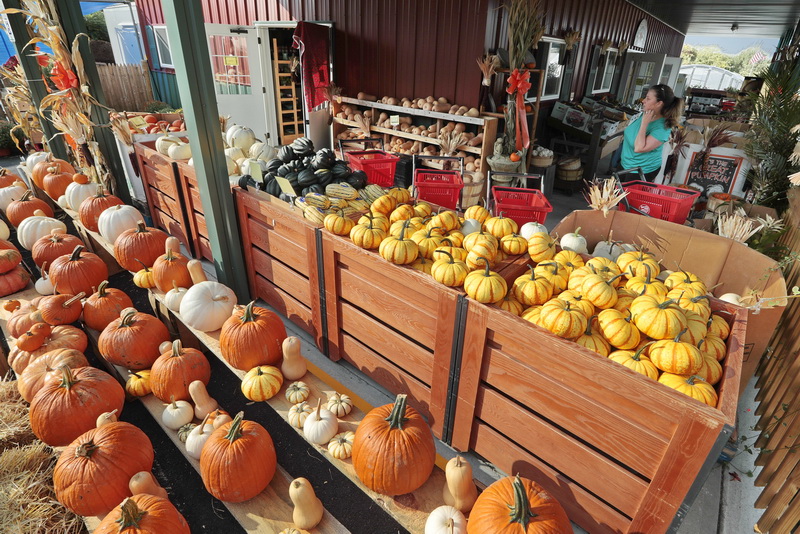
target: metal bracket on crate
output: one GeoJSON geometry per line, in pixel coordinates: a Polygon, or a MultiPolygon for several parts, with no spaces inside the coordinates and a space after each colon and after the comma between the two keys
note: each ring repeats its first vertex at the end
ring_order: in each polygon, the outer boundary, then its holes
{"type": "MultiPolygon", "coordinates": [[[[491,193],[492,177],[495,176],[505,176],[517,178],[523,178],[527,180],[531,178],[540,180],[538,190],[543,194],[543,183],[544,177],[540,174],[514,173],[512,172],[495,172],[490,169],[487,174],[486,205],[487,210],[491,211],[492,207],[492,197],[491,193]]],[[[527,188],[530,189],[537,189],[535,188],[527,188]]]]}
{"type": "MultiPolygon", "coordinates": [[[[430,160],[453,161],[458,161],[460,165],[460,175],[463,180],[464,172],[464,158],[455,156],[427,156],[414,154],[412,157],[412,185],[416,195],[416,185],[415,181],[416,177],[416,170],[418,165],[417,160],[430,160]]],[[[461,193],[460,192],[456,208],[459,212],[461,209],[461,193]]]]}
{"type": "Polygon", "coordinates": [[[344,156],[345,153],[344,149],[344,145],[361,144],[371,143],[380,145],[380,150],[384,150],[384,145],[383,138],[366,138],[362,139],[352,139],[346,140],[338,139],[339,151],[341,155],[341,159],[345,159],[344,156]]]}

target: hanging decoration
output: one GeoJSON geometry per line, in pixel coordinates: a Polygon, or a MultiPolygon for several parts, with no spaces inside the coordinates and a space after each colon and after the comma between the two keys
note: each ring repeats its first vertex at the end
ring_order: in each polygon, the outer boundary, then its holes
{"type": "Polygon", "coordinates": [[[598,61],[598,71],[602,73],[605,69],[608,55],[608,49],[611,47],[612,43],[610,40],[604,40],[601,42],[598,61]]]}
{"type": "Polygon", "coordinates": [[[564,33],[564,39],[566,46],[566,51],[564,55],[564,59],[562,64],[569,65],[571,61],[573,50],[575,46],[581,39],[581,34],[580,30],[574,30],[570,29],[564,33]]]}
{"type": "Polygon", "coordinates": [[[618,52],[616,60],[616,65],[618,66],[621,64],[623,56],[630,45],[625,40],[619,41],[618,47],[618,52]]]}
{"type": "Polygon", "coordinates": [[[515,147],[517,151],[528,148],[530,143],[524,100],[527,92],[531,87],[530,78],[530,72],[526,70],[521,71],[515,68],[508,80],[508,87],[506,90],[511,99],[516,94],[515,102],[516,114],[515,132],[517,133],[515,147]]]}
{"type": "Polygon", "coordinates": [[[491,81],[501,63],[500,58],[496,55],[487,54],[482,57],[476,59],[478,65],[482,74],[482,80],[479,95],[479,102],[478,107],[482,113],[487,107],[489,100],[491,81]]]}

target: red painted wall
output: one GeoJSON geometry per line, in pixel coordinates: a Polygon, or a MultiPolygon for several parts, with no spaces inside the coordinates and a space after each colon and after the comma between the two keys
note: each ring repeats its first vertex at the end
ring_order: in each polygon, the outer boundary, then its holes
{"type": "MultiPolygon", "coordinates": [[[[507,19],[499,0],[202,0],[206,22],[250,26],[254,21],[329,20],[335,23],[335,64],[337,83],[350,95],[363,91],[371,94],[404,97],[444,96],[462,105],[477,105],[480,75],[475,61],[485,50],[507,45],[507,19]]],[[[587,75],[591,46],[609,38],[615,45],[623,39],[631,43],[640,19],[648,18],[649,30],[645,51],[679,55],[684,36],[624,0],[541,0],[546,11],[547,36],[561,37],[567,28],[581,28],[583,38],[577,48],[577,60],[572,89],[580,99],[587,75]]],[[[142,25],[164,24],[160,0],[137,0],[142,25]]]]}

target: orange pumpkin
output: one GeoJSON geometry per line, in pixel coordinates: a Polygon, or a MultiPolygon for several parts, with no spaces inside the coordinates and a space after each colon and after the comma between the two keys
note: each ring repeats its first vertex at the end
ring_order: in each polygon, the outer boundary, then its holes
{"type": "Polygon", "coordinates": [[[22,259],[22,255],[14,244],[8,241],[0,239],[0,273],[6,273],[11,271],[21,263],[22,259]]]}
{"type": "Polygon", "coordinates": [[[36,393],[50,380],[59,378],[61,374],[59,368],[64,365],[72,369],[88,366],[88,361],[82,352],[72,349],[56,349],[46,353],[29,364],[19,376],[17,383],[18,389],[21,395],[27,402],[31,402],[36,393]]]}
{"type": "Polygon", "coordinates": [[[86,334],[80,329],[70,325],[55,326],[49,335],[40,347],[31,351],[25,351],[15,347],[10,350],[8,358],[8,363],[18,376],[23,372],[28,365],[43,355],[51,351],[58,349],[73,349],[81,352],[85,351],[88,345],[88,340],[86,334]]]}
{"type": "Polygon", "coordinates": [[[399,394],[394,403],[375,408],[364,417],[356,430],[352,451],[352,462],[359,479],[369,488],[379,493],[392,496],[409,493],[421,487],[428,479],[433,469],[436,455],[433,435],[429,426],[416,410],[407,406],[407,395],[399,394]]]}
{"type": "Polygon", "coordinates": [[[44,176],[42,188],[52,199],[57,200],[61,196],[65,194],[67,186],[72,182],[73,172],[62,172],[58,166],[54,166],[47,169],[49,173],[44,176]]]}
{"type": "Polygon", "coordinates": [[[6,216],[11,224],[17,228],[21,222],[28,217],[33,216],[36,210],[42,210],[47,217],[54,217],[54,213],[50,205],[33,195],[32,191],[29,190],[24,193],[20,199],[11,202],[6,209],[6,216]]]}
{"type": "Polygon", "coordinates": [[[240,370],[248,370],[261,365],[280,365],[282,358],[282,352],[281,345],[287,336],[284,324],[275,313],[267,309],[255,306],[253,301],[243,308],[235,309],[232,315],[226,320],[221,329],[219,340],[221,354],[230,365],[240,370]]]}
{"type": "Polygon", "coordinates": [[[243,419],[243,412],[239,412],[233,420],[216,429],[208,439],[202,449],[200,460],[201,477],[206,488],[213,496],[225,502],[241,502],[252,498],[260,493],[268,486],[274,475],[277,465],[276,454],[272,438],[264,427],[257,423],[243,419]]]}
{"type": "Polygon", "coordinates": [[[42,318],[47,324],[55,326],[69,324],[77,321],[82,312],[81,298],[85,295],[80,292],[78,295],[66,294],[51,295],[47,296],[40,301],[39,307],[42,318]]]}
{"type": "Polygon", "coordinates": [[[571,524],[562,506],[539,485],[531,480],[518,476],[506,477],[493,483],[478,496],[471,511],[467,527],[467,534],[567,534],[572,532],[571,524]]]}
{"type": "Polygon", "coordinates": [[[29,302],[16,308],[13,312],[7,323],[7,327],[8,331],[12,337],[18,337],[28,330],[35,324],[43,321],[38,306],[41,301],[44,297],[37,297],[29,302]]]}
{"type": "Polygon", "coordinates": [[[106,514],[130,495],[129,482],[132,476],[141,471],[152,471],[154,451],[148,436],[135,426],[124,422],[116,421],[89,430],[70,443],[61,453],[53,471],[53,483],[58,501],[76,514],[90,516],[106,514]]]}
{"type": "Polygon", "coordinates": [[[76,295],[82,293],[87,295],[92,294],[101,282],[108,279],[108,269],[104,261],[95,254],[87,251],[80,245],[75,248],[71,255],[60,256],[53,261],[49,269],[49,275],[58,292],[76,295]]]}
{"type": "Polygon", "coordinates": [[[12,185],[18,181],[22,181],[19,176],[10,172],[5,168],[0,168],[0,188],[8,187],[12,185]]]}
{"type": "Polygon", "coordinates": [[[87,198],[83,201],[78,209],[79,220],[84,227],[94,232],[98,232],[98,218],[103,211],[113,206],[124,204],[122,200],[115,196],[105,192],[101,184],[98,185],[96,194],[87,198]]]}
{"type": "Polygon", "coordinates": [[[207,385],[210,379],[211,371],[209,363],[205,355],[197,349],[182,347],[181,340],[175,340],[172,344],[171,350],[161,355],[152,365],[150,376],[150,385],[152,393],[163,402],[169,402],[173,400],[190,400],[189,384],[197,379],[207,385]]]}
{"type": "Polygon", "coordinates": [[[53,230],[50,235],[41,238],[36,241],[31,249],[32,257],[37,266],[48,272],[43,265],[50,264],[58,257],[72,253],[76,247],[83,244],[82,240],[76,236],[69,234],[65,234],[58,230],[53,230]]]}
{"type": "Polygon", "coordinates": [[[115,410],[122,411],[125,399],[124,389],[111,375],[93,367],[81,367],[73,370],[66,366],[61,366],[61,380],[53,380],[47,383],[35,394],[30,406],[30,417],[31,427],[35,435],[50,446],[66,446],[85,432],[95,427],[97,418],[103,413],[115,410]]]}
{"type": "Polygon", "coordinates": [[[108,287],[108,281],[104,280],[99,284],[97,292],[89,296],[84,303],[83,310],[84,318],[84,322],[88,327],[98,331],[103,331],[108,324],[120,316],[120,312],[124,309],[133,306],[132,300],[126,293],[118,289],[108,287]]]}
{"type": "Polygon", "coordinates": [[[129,271],[137,272],[140,268],[140,262],[150,268],[159,257],[165,249],[165,244],[168,237],[166,233],[156,228],[146,227],[144,222],[139,222],[137,228],[127,230],[118,236],[114,244],[114,255],[120,266],[129,271]]]}
{"type": "Polygon", "coordinates": [[[180,253],[180,243],[178,239],[174,237],[168,237],[165,243],[166,253],[158,257],[153,264],[152,269],[155,286],[160,290],[166,293],[173,288],[173,284],[178,287],[189,288],[192,284],[192,280],[187,267],[189,259],[180,253]]]}
{"type": "Polygon", "coordinates": [[[130,310],[126,312],[123,316],[112,321],[101,333],[98,340],[98,347],[103,358],[112,364],[122,366],[132,370],[149,369],[160,355],[159,346],[162,342],[169,340],[169,334],[165,325],[158,319],[151,315],[130,310]]]}
{"type": "Polygon", "coordinates": [[[121,533],[138,534],[156,534],[160,533],[179,534],[190,534],[190,530],[185,518],[167,498],[141,493],[125,499],[121,504],[108,513],[96,528],[93,534],[117,534],[121,533]]]}
{"type": "Polygon", "coordinates": [[[51,154],[49,154],[46,159],[36,164],[31,171],[31,176],[33,181],[39,189],[44,189],[44,178],[49,173],[49,169],[53,167],[57,168],[59,172],[74,173],[75,169],[71,164],[64,160],[56,158],[51,154]]]}

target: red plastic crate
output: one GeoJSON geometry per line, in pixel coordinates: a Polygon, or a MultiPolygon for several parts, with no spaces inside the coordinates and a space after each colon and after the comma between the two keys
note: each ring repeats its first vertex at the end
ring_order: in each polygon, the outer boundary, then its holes
{"type": "Polygon", "coordinates": [[[504,216],[513,219],[520,227],[527,222],[535,222],[544,224],[548,213],[552,212],[552,206],[541,191],[536,189],[515,188],[496,186],[492,186],[492,195],[495,201],[495,214],[503,212],[504,216]]]}
{"type": "Polygon", "coordinates": [[[463,181],[460,172],[456,171],[442,170],[415,169],[414,183],[417,190],[419,199],[431,202],[450,209],[456,209],[459,198],[459,194],[463,187],[463,181]]]}
{"type": "Polygon", "coordinates": [[[626,201],[630,207],[651,217],[676,223],[681,224],[686,220],[695,201],[700,195],[699,191],[671,186],[640,181],[633,181],[622,184],[624,190],[630,194],[619,205],[620,211],[627,211],[626,201]]]}
{"type": "Polygon", "coordinates": [[[400,158],[381,150],[366,150],[362,151],[356,151],[344,152],[350,167],[354,170],[362,170],[366,173],[368,183],[378,185],[382,187],[392,187],[394,183],[396,165],[400,158]]]}

